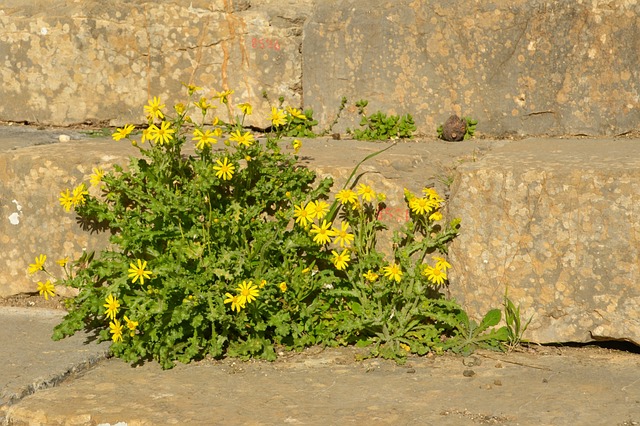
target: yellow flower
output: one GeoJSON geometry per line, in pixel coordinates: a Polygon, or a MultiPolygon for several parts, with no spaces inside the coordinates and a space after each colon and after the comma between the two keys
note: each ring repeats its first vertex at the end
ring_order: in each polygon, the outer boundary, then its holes
{"type": "Polygon", "coordinates": [[[188,84],[182,83],[182,85],[186,87],[188,90],[188,94],[189,96],[193,95],[193,93],[197,91],[202,90],[202,87],[199,87],[192,84],[188,84]]]}
{"type": "Polygon", "coordinates": [[[213,166],[213,169],[216,170],[216,176],[224,180],[230,180],[232,177],[235,170],[235,166],[231,163],[229,163],[227,157],[225,157],[222,162],[218,159],[216,160],[217,164],[213,166]]]}
{"type": "Polygon", "coordinates": [[[312,201],[307,205],[307,209],[309,209],[312,213],[311,217],[314,218],[321,219],[325,217],[328,212],[329,206],[325,201],[319,200],[317,201],[312,201]]]}
{"type": "Polygon", "coordinates": [[[69,261],[69,256],[62,258],[56,261],[57,264],[64,268],[69,261]]]}
{"type": "Polygon", "coordinates": [[[374,282],[378,279],[379,275],[371,270],[368,270],[368,272],[364,274],[363,275],[364,278],[370,282],[374,282]]]}
{"type": "Polygon", "coordinates": [[[288,107],[286,109],[289,114],[293,117],[304,120],[308,119],[307,118],[301,111],[294,108],[288,107]]]}
{"type": "Polygon", "coordinates": [[[44,265],[46,261],[47,256],[43,254],[40,255],[35,258],[35,263],[29,265],[29,271],[28,269],[29,274],[33,274],[38,271],[43,270],[44,270],[44,265]]]}
{"type": "Polygon", "coordinates": [[[174,105],[174,109],[178,115],[182,115],[185,112],[186,108],[184,104],[182,103],[178,103],[174,105]]]}
{"type": "Polygon", "coordinates": [[[433,206],[433,202],[426,198],[421,198],[413,197],[409,202],[409,206],[412,211],[416,214],[420,215],[425,214],[430,212],[433,206]]]}
{"type": "Polygon", "coordinates": [[[235,310],[239,313],[241,309],[245,307],[246,300],[241,302],[240,295],[232,295],[229,293],[225,293],[226,300],[225,298],[224,303],[224,304],[231,303],[231,307],[232,311],[235,310]]]}
{"type": "Polygon", "coordinates": [[[342,203],[343,205],[348,203],[355,204],[357,203],[357,196],[355,192],[350,189],[344,189],[339,191],[336,195],[336,199],[342,203]]]}
{"type": "Polygon", "coordinates": [[[238,143],[238,145],[243,145],[247,147],[250,147],[251,145],[255,140],[253,135],[248,131],[243,134],[241,134],[240,130],[236,130],[236,131],[231,133],[229,139],[229,140],[234,141],[238,143]]]}
{"type": "Polygon", "coordinates": [[[155,97],[153,99],[148,101],[148,105],[144,106],[144,109],[146,113],[146,117],[150,120],[157,118],[161,120],[165,117],[161,110],[166,106],[160,102],[162,101],[159,99],[161,98],[155,97]]]}
{"type": "Polygon", "coordinates": [[[130,268],[128,271],[128,277],[132,279],[132,283],[134,283],[138,280],[140,281],[140,285],[144,285],[144,279],[150,279],[152,272],[153,271],[145,270],[147,266],[147,262],[145,260],[144,262],[137,258],[137,267],[134,263],[130,263],[130,268]]]}
{"type": "Polygon", "coordinates": [[[209,147],[213,144],[217,143],[217,141],[214,137],[213,138],[214,134],[211,130],[207,130],[203,133],[201,129],[194,129],[193,136],[192,140],[198,141],[195,147],[200,150],[204,150],[208,145],[209,147]]]}
{"type": "Polygon", "coordinates": [[[435,285],[443,285],[447,277],[446,273],[442,270],[428,266],[424,269],[423,274],[424,276],[435,285]]]}
{"type": "Polygon", "coordinates": [[[406,344],[402,343],[400,343],[399,346],[407,352],[410,352],[411,350],[410,346],[406,344]]]}
{"type": "Polygon", "coordinates": [[[382,193],[377,193],[376,196],[379,203],[382,203],[386,201],[386,194],[382,193]]]}
{"type": "Polygon", "coordinates": [[[151,140],[150,133],[150,128],[147,128],[142,130],[141,141],[141,143],[143,143],[147,140],[151,140]]]}
{"type": "Polygon", "coordinates": [[[79,205],[83,205],[85,202],[85,195],[88,195],[88,191],[87,191],[85,186],[84,183],[82,183],[73,189],[71,201],[72,201],[74,207],[78,206],[79,205]]]}
{"type": "Polygon", "coordinates": [[[169,142],[169,141],[173,140],[173,134],[175,133],[175,129],[172,129],[170,123],[166,121],[162,121],[160,128],[159,128],[154,124],[150,126],[148,131],[149,139],[153,140],[156,143],[162,145],[169,142]]]}
{"type": "Polygon", "coordinates": [[[350,262],[350,254],[348,249],[344,249],[340,254],[333,250],[332,251],[333,258],[333,262],[337,270],[345,270],[348,265],[349,260],[350,262]]]}
{"type": "Polygon", "coordinates": [[[362,196],[363,201],[371,202],[375,196],[375,193],[370,186],[364,184],[360,184],[358,187],[357,194],[362,196]]]}
{"type": "Polygon", "coordinates": [[[283,281],[284,282],[281,282],[278,286],[282,292],[286,292],[287,290],[287,283],[283,281]]]}
{"type": "Polygon", "coordinates": [[[264,288],[267,283],[267,281],[263,279],[262,279],[260,283],[259,288],[260,289],[264,288]]]}
{"type": "Polygon", "coordinates": [[[434,222],[437,221],[442,220],[443,217],[441,212],[437,211],[436,211],[429,216],[429,220],[434,221],[434,222]]]}
{"type": "Polygon", "coordinates": [[[446,272],[452,266],[443,257],[433,256],[432,257],[433,260],[437,262],[435,267],[442,270],[446,272]]]}
{"type": "Polygon", "coordinates": [[[243,306],[247,303],[249,303],[256,299],[259,294],[258,288],[253,284],[251,280],[247,282],[243,281],[237,288],[238,295],[239,297],[239,301],[243,306]]]}
{"type": "Polygon", "coordinates": [[[208,103],[206,98],[205,97],[201,97],[199,101],[194,103],[195,106],[201,109],[203,114],[206,114],[206,112],[209,108],[214,107],[214,108],[216,107],[211,105],[213,104],[208,103]]]}
{"type": "Polygon", "coordinates": [[[313,241],[317,243],[322,245],[326,244],[330,242],[332,236],[334,235],[332,230],[330,228],[332,223],[328,223],[324,219],[322,224],[319,228],[316,224],[312,224],[312,228],[310,232],[312,234],[317,234],[313,237],[313,241]]]}
{"type": "Polygon", "coordinates": [[[308,203],[305,207],[302,203],[300,206],[294,206],[294,212],[295,222],[300,224],[303,227],[305,227],[312,221],[314,212],[310,207],[311,203],[308,203]]]}
{"type": "Polygon", "coordinates": [[[105,299],[106,303],[103,306],[108,309],[106,309],[105,314],[110,319],[114,320],[119,310],[120,305],[119,301],[110,294],[109,294],[107,298],[105,299]]]}
{"type": "Polygon", "coordinates": [[[394,280],[399,283],[403,274],[403,273],[400,266],[394,263],[384,267],[382,269],[383,272],[385,277],[391,279],[389,280],[394,280]]]}
{"type": "Polygon", "coordinates": [[[90,177],[90,182],[92,186],[98,186],[102,181],[102,179],[105,173],[103,169],[99,168],[93,168],[93,173],[90,177]]]}
{"type": "Polygon", "coordinates": [[[286,124],[286,117],[283,111],[278,109],[274,107],[272,107],[271,113],[271,117],[272,125],[276,127],[286,124]]]}
{"type": "Polygon", "coordinates": [[[122,339],[123,326],[118,319],[114,319],[114,321],[110,322],[110,332],[112,335],[112,340],[116,343],[123,340],[122,339]]]}
{"type": "Polygon", "coordinates": [[[129,134],[134,130],[135,126],[133,125],[126,125],[122,128],[117,128],[116,132],[113,133],[112,136],[115,141],[118,141],[124,138],[128,137],[129,134]]]}
{"type": "Polygon", "coordinates": [[[224,90],[226,91],[219,92],[215,95],[213,97],[219,98],[221,104],[225,104],[228,103],[228,97],[235,92],[233,91],[235,90],[224,90]]]}
{"type": "Polygon", "coordinates": [[[246,115],[251,115],[252,113],[252,108],[251,104],[247,103],[242,103],[238,105],[238,108],[246,115]]]}
{"type": "Polygon", "coordinates": [[[138,325],[139,323],[130,319],[125,315],[124,318],[126,325],[129,330],[134,331],[138,325]]]}
{"type": "Polygon", "coordinates": [[[342,247],[350,247],[351,243],[354,239],[354,234],[348,233],[349,228],[349,224],[345,222],[341,222],[340,229],[332,228],[333,232],[334,232],[335,238],[333,242],[334,244],[338,244],[342,247]]]}
{"type": "Polygon", "coordinates": [[[60,195],[61,195],[59,199],[60,203],[68,213],[73,205],[73,199],[72,197],[69,189],[60,193],[60,195]]]}
{"type": "Polygon", "coordinates": [[[49,300],[49,296],[54,297],[55,295],[55,288],[53,284],[48,280],[47,281],[43,283],[38,281],[37,286],[40,296],[44,296],[45,300],[49,300]]]}
{"type": "Polygon", "coordinates": [[[436,200],[440,200],[441,198],[437,192],[434,188],[425,187],[422,191],[429,199],[436,200]]]}
{"type": "Polygon", "coordinates": [[[297,154],[301,148],[302,147],[302,143],[300,140],[296,139],[292,142],[292,146],[294,150],[294,153],[297,154]]]}

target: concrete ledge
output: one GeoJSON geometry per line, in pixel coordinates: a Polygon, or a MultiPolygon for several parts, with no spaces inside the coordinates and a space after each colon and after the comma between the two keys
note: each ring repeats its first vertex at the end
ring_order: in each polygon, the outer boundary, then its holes
{"type": "Polygon", "coordinates": [[[640,143],[636,140],[533,140],[512,142],[473,163],[467,163],[458,168],[451,196],[450,214],[462,218],[461,235],[455,240],[451,249],[452,264],[451,291],[473,313],[478,316],[501,303],[506,287],[515,304],[522,303],[524,317],[534,316],[527,337],[538,342],[573,341],[583,342],[601,338],[627,339],[640,344],[640,161],[640,143]]]}

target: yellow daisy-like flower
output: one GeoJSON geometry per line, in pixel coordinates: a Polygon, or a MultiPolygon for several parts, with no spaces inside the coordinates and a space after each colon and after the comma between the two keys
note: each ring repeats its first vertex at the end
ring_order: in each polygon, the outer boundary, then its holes
{"type": "Polygon", "coordinates": [[[379,275],[371,270],[368,270],[368,272],[364,274],[363,275],[363,276],[366,280],[370,282],[374,282],[378,279],[379,275]]]}
{"type": "Polygon", "coordinates": [[[147,263],[148,262],[137,259],[137,265],[130,263],[130,268],[128,271],[128,277],[132,279],[132,283],[134,283],[138,280],[140,281],[140,285],[144,285],[144,279],[150,279],[152,272],[153,271],[147,270],[146,271],[147,263]]]}
{"type": "Polygon", "coordinates": [[[93,173],[90,177],[90,182],[92,186],[98,186],[102,181],[102,179],[105,173],[103,169],[99,168],[93,168],[93,173]]]}
{"type": "Polygon", "coordinates": [[[117,128],[116,132],[113,133],[112,136],[115,141],[118,141],[124,138],[128,137],[129,134],[134,130],[135,126],[133,125],[127,125],[122,128],[117,128]]]}
{"type": "Polygon", "coordinates": [[[125,323],[126,321],[126,325],[129,330],[134,331],[138,325],[139,323],[130,319],[125,315],[124,318],[125,323]]]}
{"type": "Polygon", "coordinates": [[[375,197],[375,193],[371,187],[365,184],[359,184],[358,187],[357,194],[361,196],[364,201],[371,202],[375,197]]]}
{"type": "Polygon", "coordinates": [[[248,103],[242,103],[238,105],[238,107],[242,112],[245,115],[251,115],[252,113],[252,105],[248,103]]]}
{"type": "Polygon", "coordinates": [[[73,204],[74,208],[75,207],[79,205],[83,205],[85,202],[85,195],[89,195],[84,183],[82,183],[72,190],[72,195],[71,200],[73,204]]]}
{"type": "Polygon", "coordinates": [[[228,158],[226,156],[222,162],[218,159],[216,161],[217,165],[214,165],[213,168],[216,172],[216,176],[224,180],[230,180],[234,174],[235,168],[233,164],[228,162],[228,158]]]}
{"type": "Polygon", "coordinates": [[[234,311],[234,310],[238,312],[245,307],[245,301],[241,302],[240,295],[233,295],[229,293],[225,293],[225,295],[224,304],[231,303],[231,310],[234,311]]]}
{"type": "Polygon", "coordinates": [[[308,224],[312,222],[313,218],[314,211],[310,208],[310,203],[305,206],[302,204],[299,206],[294,206],[294,212],[295,222],[299,224],[303,227],[307,227],[308,224]]]}
{"type": "Polygon", "coordinates": [[[281,110],[278,109],[274,107],[272,107],[271,113],[271,117],[272,125],[276,127],[284,125],[287,123],[285,113],[281,110]]]}
{"type": "Polygon", "coordinates": [[[195,102],[194,103],[195,106],[201,109],[203,114],[206,114],[206,112],[209,108],[216,107],[209,103],[208,103],[206,98],[205,97],[201,97],[199,101],[195,102]]]}
{"type": "Polygon", "coordinates": [[[413,197],[409,202],[409,207],[414,213],[419,215],[426,214],[430,212],[433,206],[433,202],[427,198],[423,198],[413,197]]]}
{"type": "Polygon", "coordinates": [[[65,211],[69,212],[71,208],[72,206],[73,208],[73,199],[72,197],[69,189],[60,193],[60,195],[61,195],[59,199],[60,203],[65,210],[65,211]]]}
{"type": "Polygon", "coordinates": [[[350,253],[348,249],[345,249],[340,253],[332,249],[333,261],[334,265],[337,270],[343,270],[347,267],[350,260],[350,253]]]}
{"type": "Polygon", "coordinates": [[[141,143],[143,143],[147,140],[151,140],[150,135],[150,128],[147,128],[142,130],[141,141],[141,143]]]}
{"type": "Polygon", "coordinates": [[[44,282],[39,282],[37,283],[37,287],[38,291],[41,296],[44,296],[45,300],[49,300],[49,296],[54,297],[55,295],[55,288],[53,284],[48,280],[43,283],[44,282]]]}
{"type": "Polygon", "coordinates": [[[251,302],[256,299],[259,294],[259,288],[253,284],[251,280],[249,281],[243,281],[236,289],[238,293],[239,298],[239,302],[243,305],[251,302]]]}
{"type": "Polygon", "coordinates": [[[240,130],[236,130],[236,131],[231,133],[229,139],[231,141],[237,142],[239,146],[243,145],[246,147],[250,147],[255,140],[253,135],[248,131],[243,134],[241,134],[240,130]]]}
{"type": "Polygon", "coordinates": [[[424,276],[435,285],[443,285],[447,277],[446,273],[442,270],[438,268],[434,268],[430,266],[428,266],[424,269],[423,274],[424,276]]]}
{"type": "Polygon", "coordinates": [[[118,343],[116,342],[122,341],[123,337],[122,332],[123,334],[123,326],[118,319],[114,319],[114,321],[110,322],[110,333],[112,334],[112,338],[113,342],[118,343]]]}
{"type": "Polygon", "coordinates": [[[261,289],[265,287],[267,283],[267,281],[263,279],[260,282],[259,289],[261,289]]]}
{"type": "Polygon", "coordinates": [[[278,285],[279,289],[283,292],[286,292],[288,287],[287,288],[287,283],[283,281],[279,284],[278,285]]]}
{"type": "Polygon", "coordinates": [[[328,243],[331,241],[331,237],[334,235],[332,230],[330,228],[332,223],[327,223],[327,221],[323,219],[323,223],[319,226],[312,224],[312,228],[310,232],[312,234],[317,234],[313,237],[313,241],[319,244],[323,245],[328,243]]]}
{"type": "Polygon", "coordinates": [[[296,139],[292,142],[292,146],[295,154],[297,154],[301,148],[302,147],[302,143],[300,140],[296,139]]]}
{"type": "Polygon", "coordinates": [[[192,84],[188,84],[182,83],[182,85],[186,87],[188,90],[188,95],[190,96],[197,91],[202,90],[202,87],[199,87],[192,84]]]}
{"type": "Polygon", "coordinates": [[[105,300],[106,302],[103,306],[106,308],[105,315],[108,318],[114,320],[119,310],[120,304],[118,300],[111,294],[109,294],[105,300]]]}
{"type": "Polygon", "coordinates": [[[429,220],[434,221],[434,222],[437,221],[442,220],[443,217],[441,212],[437,211],[436,211],[429,216],[429,220]]]}
{"type": "Polygon", "coordinates": [[[451,269],[451,264],[448,263],[445,258],[437,256],[432,256],[432,260],[436,261],[436,265],[435,267],[442,270],[446,272],[450,267],[451,269]]]}
{"type": "Polygon", "coordinates": [[[235,92],[233,91],[235,90],[224,90],[226,91],[219,92],[218,91],[214,97],[219,98],[221,104],[225,104],[228,103],[228,97],[235,92]]]}
{"type": "Polygon", "coordinates": [[[438,193],[434,188],[425,187],[422,191],[428,198],[433,200],[437,199],[441,199],[441,198],[438,193]]]}
{"type": "Polygon", "coordinates": [[[144,110],[146,114],[147,119],[152,120],[156,118],[162,120],[164,117],[162,110],[165,106],[158,97],[154,97],[153,99],[148,101],[148,105],[144,106],[144,110]]]}
{"type": "Polygon", "coordinates": [[[343,205],[348,204],[346,203],[356,204],[358,200],[357,197],[356,193],[350,189],[344,189],[339,191],[336,195],[336,199],[343,205]]]}
{"type": "Polygon", "coordinates": [[[294,108],[288,107],[286,109],[289,114],[293,117],[300,119],[305,120],[307,119],[306,115],[299,110],[294,108]]]}
{"type": "Polygon", "coordinates": [[[312,217],[319,219],[324,218],[328,212],[330,206],[325,201],[319,200],[317,201],[311,201],[307,206],[308,209],[313,212],[312,217]]]}
{"type": "Polygon", "coordinates": [[[47,256],[43,254],[40,255],[35,258],[35,263],[29,265],[29,271],[28,269],[29,274],[33,274],[38,271],[43,270],[44,270],[44,265],[46,261],[47,256]]]}
{"type": "Polygon", "coordinates": [[[394,280],[399,283],[401,280],[403,273],[400,266],[394,263],[384,267],[382,269],[383,272],[385,277],[391,280],[394,280]]]}
{"type": "Polygon", "coordinates": [[[56,261],[57,264],[64,268],[69,261],[70,260],[68,256],[63,258],[62,258],[56,261]]]}
{"type": "Polygon", "coordinates": [[[167,143],[173,139],[173,134],[175,133],[175,129],[172,129],[170,123],[163,120],[159,128],[155,124],[150,126],[148,134],[150,139],[156,143],[160,145],[167,143]]]}
{"type": "Polygon", "coordinates": [[[205,147],[209,147],[213,144],[217,143],[217,141],[214,137],[213,138],[214,134],[211,130],[207,130],[203,133],[201,129],[194,129],[193,136],[192,140],[197,141],[196,148],[204,151],[205,147]]]}
{"type": "Polygon", "coordinates": [[[346,247],[350,247],[351,243],[354,239],[354,234],[347,233],[350,225],[346,222],[341,222],[339,229],[334,227],[332,229],[334,233],[335,237],[333,243],[338,245],[343,248],[346,247]]]}

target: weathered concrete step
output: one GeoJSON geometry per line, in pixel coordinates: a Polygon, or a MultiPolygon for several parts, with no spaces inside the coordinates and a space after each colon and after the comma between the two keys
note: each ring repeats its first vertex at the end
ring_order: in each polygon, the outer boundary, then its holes
{"type": "Polygon", "coordinates": [[[18,308],[0,307],[0,391],[0,424],[2,424],[7,410],[23,398],[37,391],[55,386],[67,379],[72,374],[81,372],[107,357],[109,343],[96,344],[92,336],[82,333],[58,342],[52,342],[51,337],[53,327],[60,322],[65,312],[32,308],[18,308]]]}
{"type": "Polygon", "coordinates": [[[462,231],[451,247],[451,290],[477,316],[500,303],[507,288],[510,299],[522,305],[524,317],[534,316],[526,337],[537,342],[571,341],[589,341],[593,339],[628,339],[640,345],[640,140],[558,140],[525,140],[513,142],[493,151],[474,163],[465,163],[458,168],[452,189],[450,207],[451,214],[462,218],[462,231]]]}

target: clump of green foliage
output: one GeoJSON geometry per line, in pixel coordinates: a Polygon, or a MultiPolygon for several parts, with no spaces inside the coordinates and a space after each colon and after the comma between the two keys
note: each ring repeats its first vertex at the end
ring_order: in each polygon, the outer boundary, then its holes
{"type": "Polygon", "coordinates": [[[402,116],[391,115],[378,111],[369,116],[366,113],[366,107],[369,101],[361,100],[355,104],[358,109],[358,113],[361,117],[360,125],[361,129],[347,129],[347,133],[352,134],[355,139],[362,140],[382,140],[411,138],[416,130],[416,127],[413,118],[409,113],[402,116]]]}
{"type": "MultiPolygon", "coordinates": [[[[207,356],[275,359],[278,347],[300,349],[313,345],[357,345],[370,347],[372,355],[403,361],[407,355],[452,349],[465,352],[478,342],[496,348],[503,335],[488,329],[497,323],[493,311],[476,327],[458,304],[443,297],[440,289],[447,284],[447,244],[458,234],[459,220],[446,222],[441,211],[445,201],[433,188],[425,188],[421,196],[405,191],[407,222],[394,233],[391,252],[383,252],[378,244],[378,233],[387,228],[382,219],[386,196],[365,183],[349,186],[361,162],[335,197],[330,196],[332,178],[318,179],[314,172],[298,164],[299,139],[289,144],[282,138],[297,120],[307,121],[298,110],[272,109],[271,134],[262,142],[241,125],[252,110],[248,103],[238,104],[242,117],[231,114],[230,89],[194,100],[201,88],[188,85],[189,102],[175,104],[171,114],[157,97],[144,106],[148,121],[135,139],[135,125],[123,126],[112,135],[116,141],[128,141],[139,149],[139,156],[131,158],[126,168],[118,165],[107,171],[96,167],[88,182],[60,192],[60,204],[68,211],[72,210],[89,229],[109,231],[112,248],[74,260],[60,259],[66,278],[38,283],[38,289],[45,297],[54,296],[58,285],[78,289],[78,295],[68,300],[68,313],[54,331],[56,341],[83,329],[95,331],[100,340],[112,340],[112,354],[132,363],[155,358],[164,368],[207,356]],[[227,123],[215,115],[214,101],[227,106],[229,117],[227,123]]],[[[29,268],[30,273],[50,273],[43,254],[29,268]]]]}

